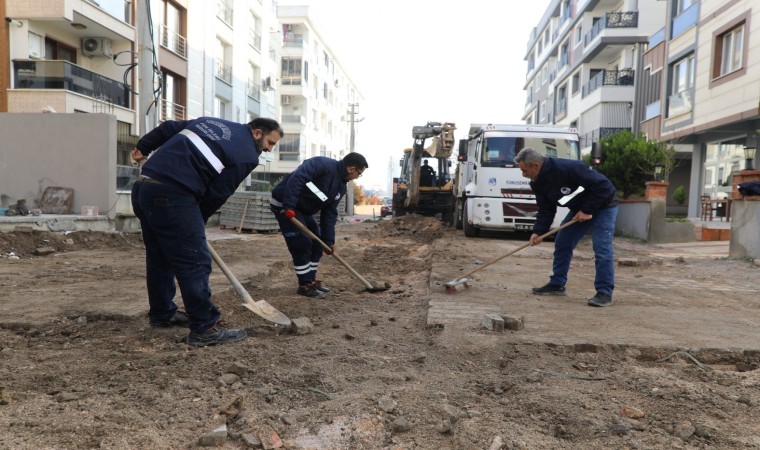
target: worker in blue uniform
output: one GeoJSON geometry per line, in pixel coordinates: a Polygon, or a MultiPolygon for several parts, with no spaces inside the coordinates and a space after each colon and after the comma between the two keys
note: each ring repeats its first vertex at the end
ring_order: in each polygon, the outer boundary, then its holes
{"type": "Polygon", "coordinates": [[[562,219],[562,224],[574,219],[579,221],[557,232],[555,242],[553,272],[546,285],[531,289],[534,295],[564,295],[573,251],[583,236],[591,231],[596,273],[594,283],[596,294],[587,301],[588,306],[602,307],[611,306],[615,281],[614,274],[613,239],[618,208],[617,192],[612,182],[602,174],[592,170],[581,161],[546,157],[533,148],[523,148],[514,159],[521,169],[523,176],[530,179],[530,186],[535,195],[538,210],[530,239],[531,245],[536,245],[542,241],[540,236],[549,231],[559,205],[568,208],[570,212],[562,219]]]}
{"type": "Polygon", "coordinates": [[[335,227],[338,215],[338,205],[341,199],[346,193],[346,184],[350,181],[359,178],[368,166],[366,159],[360,153],[350,152],[341,161],[325,157],[314,157],[306,160],[295,170],[274,187],[270,203],[292,257],[295,272],[299,286],[296,293],[308,297],[321,298],[331,290],[316,278],[319,262],[323,253],[330,254],[320,244],[301,232],[297,226],[291,222],[292,217],[300,221],[321,240],[334,251],[335,241],[335,227]],[[319,225],[313,215],[320,212],[319,225]]]}
{"type": "Polygon", "coordinates": [[[226,328],[220,324],[220,313],[211,300],[209,277],[211,270],[211,255],[206,242],[205,224],[257,165],[261,152],[272,150],[284,133],[276,120],[258,117],[245,125],[213,117],[202,117],[193,120],[164,122],[141,138],[130,156],[142,166],[141,175],[132,187],[132,206],[141,226],[145,246],[150,325],[154,328],[181,326],[190,328],[188,344],[202,346],[238,341],[247,337],[244,330],[226,328]],[[179,312],[173,300],[176,292],[175,279],[182,295],[185,313],[179,312]]]}

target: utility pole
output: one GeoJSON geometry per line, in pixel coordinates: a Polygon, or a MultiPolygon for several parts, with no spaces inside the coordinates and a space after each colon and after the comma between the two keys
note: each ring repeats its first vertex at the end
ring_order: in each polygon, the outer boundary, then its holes
{"type": "Polygon", "coordinates": [[[155,95],[155,71],[154,67],[155,55],[155,43],[152,38],[152,31],[150,27],[153,23],[151,19],[151,11],[148,10],[150,2],[146,1],[137,1],[138,37],[138,74],[139,96],[138,95],[139,112],[142,126],[140,132],[141,136],[145,134],[157,126],[157,112],[161,105],[157,99],[154,105],[153,103],[155,95]]]}
{"type": "Polygon", "coordinates": [[[349,152],[355,152],[355,123],[357,122],[355,118],[356,116],[359,104],[357,103],[352,103],[348,105],[350,108],[348,112],[350,125],[350,137],[349,152]]]}

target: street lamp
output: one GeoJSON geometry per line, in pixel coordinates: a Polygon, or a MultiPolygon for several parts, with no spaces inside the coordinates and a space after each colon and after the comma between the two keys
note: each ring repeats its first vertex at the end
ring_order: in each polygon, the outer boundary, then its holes
{"type": "Polygon", "coordinates": [[[654,169],[655,181],[662,181],[661,178],[662,172],[664,168],[664,165],[660,163],[656,163],[658,164],[655,164],[654,169]]]}
{"type": "Polygon", "coordinates": [[[746,161],[746,170],[753,170],[753,162],[755,157],[756,151],[756,147],[749,147],[745,146],[744,148],[744,152],[746,161]]]}

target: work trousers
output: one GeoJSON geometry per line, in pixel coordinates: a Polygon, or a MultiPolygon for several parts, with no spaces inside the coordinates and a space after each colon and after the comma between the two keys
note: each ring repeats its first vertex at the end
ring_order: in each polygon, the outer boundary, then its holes
{"type": "MultiPolygon", "coordinates": [[[[323,247],[317,242],[306,235],[294,224],[287,218],[282,215],[282,208],[271,206],[293,261],[294,269],[299,285],[304,285],[309,284],[315,280],[320,260],[323,253],[323,247]]],[[[300,221],[313,233],[320,238],[320,227],[312,215],[304,215],[296,210],[296,220],[300,221]]]]}
{"type": "Polygon", "coordinates": [[[191,331],[202,332],[215,325],[221,316],[211,299],[209,277],[211,270],[211,256],[207,245],[204,222],[198,201],[193,194],[184,189],[166,184],[138,181],[132,187],[132,207],[141,224],[143,240],[146,250],[147,289],[150,308],[149,316],[152,321],[162,321],[170,319],[178,308],[173,300],[176,294],[175,277],[180,290],[191,331]]]}
{"type": "MultiPolygon", "coordinates": [[[[591,231],[592,237],[592,245],[595,257],[595,279],[594,284],[597,292],[605,294],[611,297],[614,289],[614,270],[613,239],[618,206],[613,206],[608,208],[597,210],[591,220],[576,223],[561,230],[556,234],[553,267],[553,273],[549,280],[552,285],[565,286],[573,252],[578,243],[587,232],[591,231]]],[[[563,219],[562,224],[571,220],[575,213],[571,212],[563,219]]]]}

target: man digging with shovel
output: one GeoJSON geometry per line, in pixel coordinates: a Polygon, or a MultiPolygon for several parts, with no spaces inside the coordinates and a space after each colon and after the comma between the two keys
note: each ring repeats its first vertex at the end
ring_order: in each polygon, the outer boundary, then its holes
{"type": "Polygon", "coordinates": [[[353,152],[348,154],[340,161],[325,157],[314,157],[306,160],[295,170],[274,187],[270,201],[271,206],[292,257],[295,272],[299,286],[296,293],[307,297],[322,298],[331,290],[315,278],[322,254],[332,254],[327,249],[304,233],[291,220],[296,219],[335,252],[335,227],[338,215],[337,207],[341,199],[346,193],[346,184],[350,181],[359,178],[368,166],[366,159],[360,154],[353,152]],[[318,224],[313,215],[320,212],[320,223],[318,224]]]}

